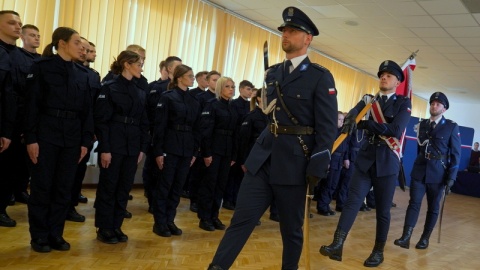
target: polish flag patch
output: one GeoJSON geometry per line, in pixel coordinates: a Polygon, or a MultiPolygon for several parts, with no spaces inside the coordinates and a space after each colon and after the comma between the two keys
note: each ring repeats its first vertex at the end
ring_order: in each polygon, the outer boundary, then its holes
{"type": "Polygon", "coordinates": [[[328,90],[330,95],[337,93],[336,92],[335,88],[329,88],[328,90]]]}

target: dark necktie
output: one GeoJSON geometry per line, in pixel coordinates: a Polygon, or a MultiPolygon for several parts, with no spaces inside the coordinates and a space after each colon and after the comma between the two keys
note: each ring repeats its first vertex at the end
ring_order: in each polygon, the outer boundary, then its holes
{"type": "Polygon", "coordinates": [[[382,106],[386,104],[388,97],[387,95],[382,95],[381,98],[382,102],[381,103],[382,106]]]}
{"type": "Polygon", "coordinates": [[[430,134],[432,132],[436,125],[436,122],[435,121],[431,121],[430,123],[430,127],[429,132],[430,134]]]}
{"type": "Polygon", "coordinates": [[[286,60],[284,64],[284,77],[287,77],[290,73],[290,67],[292,64],[293,63],[289,60],[286,60]]]}

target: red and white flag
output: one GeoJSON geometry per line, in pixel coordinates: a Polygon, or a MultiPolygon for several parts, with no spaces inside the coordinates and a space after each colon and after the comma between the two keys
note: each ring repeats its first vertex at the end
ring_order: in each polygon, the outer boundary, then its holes
{"type": "MultiPolygon", "coordinates": [[[[416,53],[413,53],[407,60],[403,65],[402,68],[404,75],[404,80],[396,89],[396,94],[398,95],[402,95],[410,98],[411,100],[412,92],[412,71],[415,69],[416,65],[415,57],[416,53]]],[[[400,143],[400,149],[403,154],[404,146],[405,133],[406,129],[402,134],[402,136],[399,141],[400,143]]],[[[411,108],[407,108],[410,110],[411,112],[411,108]]]]}

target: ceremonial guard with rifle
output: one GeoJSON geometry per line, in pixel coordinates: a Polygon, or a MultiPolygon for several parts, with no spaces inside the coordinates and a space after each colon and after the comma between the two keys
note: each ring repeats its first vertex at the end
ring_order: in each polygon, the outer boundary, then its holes
{"type": "Polygon", "coordinates": [[[318,30],[306,14],[294,7],[287,7],[283,13],[284,23],[278,28],[282,33],[282,48],[286,53],[286,60],[267,69],[265,96],[262,100],[268,103],[266,112],[269,117],[269,123],[259,136],[245,163],[247,171],[241,185],[234,214],[227,230],[208,269],[213,270],[229,269],[242,249],[259,220],[271,203],[273,199],[278,209],[283,246],[282,265],[281,269],[288,270],[297,269],[304,239],[302,230],[307,190],[307,177],[313,181],[325,177],[330,159],[332,146],[336,137],[337,115],[337,94],[333,77],[329,70],[311,62],[307,55],[307,50],[314,36],[319,34],[318,30]]]}
{"type": "Polygon", "coordinates": [[[443,196],[447,195],[456,178],[460,162],[461,142],[458,124],[451,120],[445,118],[443,114],[449,107],[449,103],[446,95],[441,92],[434,92],[430,98],[430,118],[422,120],[419,124],[417,130],[417,138],[419,146],[417,150],[417,156],[411,173],[410,194],[410,199],[406,214],[403,232],[402,236],[394,241],[395,245],[408,249],[410,245],[410,239],[414,228],[417,222],[423,198],[426,193],[428,206],[424,228],[423,232],[415,248],[420,249],[426,249],[429,244],[429,239],[438,218],[440,210],[440,202],[443,196]]]}
{"type": "Polygon", "coordinates": [[[341,261],[344,241],[353,224],[366,195],[372,186],[375,194],[376,208],[376,234],[375,245],[371,254],[363,264],[368,267],[376,267],[384,261],[383,252],[387,237],[390,224],[390,210],[400,168],[400,149],[399,140],[410,118],[411,112],[411,102],[409,98],[395,94],[396,87],[404,80],[404,75],[399,65],[391,60],[386,60],[380,64],[378,73],[380,93],[376,96],[367,95],[346,115],[344,123],[344,133],[350,133],[354,130],[355,126],[366,131],[367,138],[361,145],[356,162],[348,193],[348,197],[339,220],[334,236],[334,240],[330,245],[321,247],[320,254],[327,256],[331,259],[341,261]],[[361,120],[356,124],[357,120],[362,118],[367,112],[370,107],[370,115],[368,120],[361,120]]]}

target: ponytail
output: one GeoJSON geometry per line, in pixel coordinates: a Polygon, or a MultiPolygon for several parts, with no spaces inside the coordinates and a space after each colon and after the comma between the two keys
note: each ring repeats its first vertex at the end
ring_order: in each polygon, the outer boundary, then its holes
{"type": "Polygon", "coordinates": [[[44,57],[50,57],[54,55],[53,51],[53,47],[54,47],[52,43],[48,44],[44,49],[42,55],[44,57]]]}

